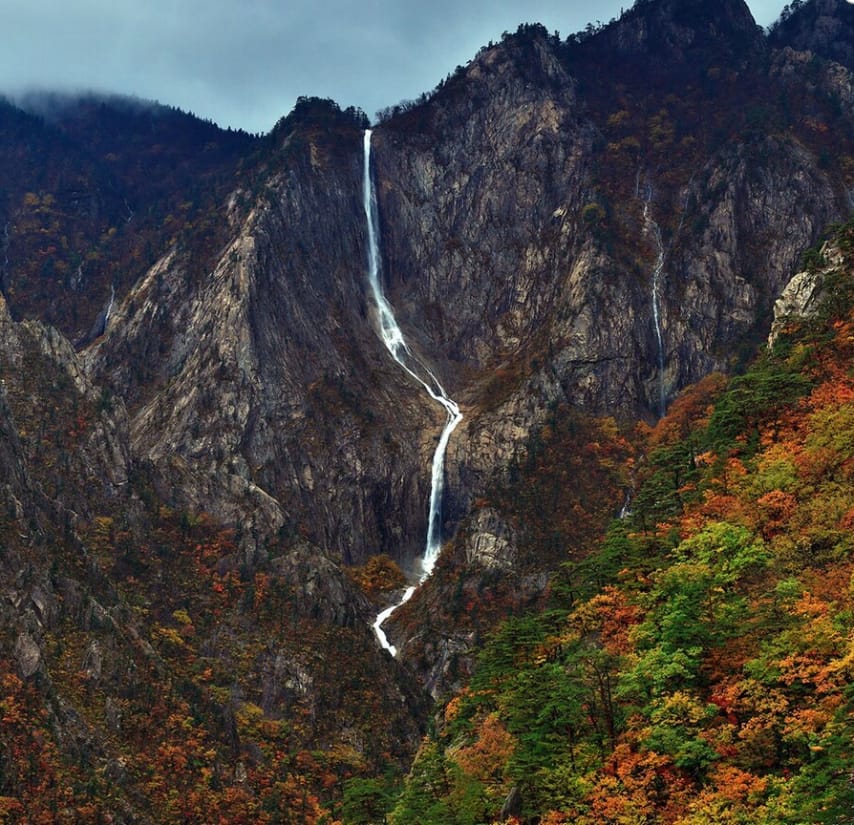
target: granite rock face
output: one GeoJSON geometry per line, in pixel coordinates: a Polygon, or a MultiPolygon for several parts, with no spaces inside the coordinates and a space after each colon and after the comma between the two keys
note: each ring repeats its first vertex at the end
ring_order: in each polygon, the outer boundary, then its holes
{"type": "Polygon", "coordinates": [[[773,320],[768,338],[768,346],[772,348],[788,325],[794,321],[800,321],[814,317],[820,310],[822,302],[827,296],[825,285],[828,276],[838,273],[846,262],[845,255],[836,245],[825,242],[818,253],[819,263],[792,276],[775,302],[773,320]]]}
{"type": "Polygon", "coordinates": [[[170,251],[128,296],[104,338],[87,353],[89,372],[119,393],[142,397],[130,422],[134,452],[155,466],[169,495],[184,507],[208,511],[227,523],[239,523],[247,553],[261,552],[264,540],[282,530],[300,531],[348,563],[380,551],[405,559],[416,554],[417,527],[427,523],[423,509],[429,448],[426,432],[436,417],[427,397],[420,398],[389,359],[372,325],[366,291],[364,229],[361,219],[361,134],[350,128],[335,141],[288,135],[278,151],[287,157],[285,169],[267,179],[264,191],[250,209],[233,217],[233,235],[212,272],[196,283],[187,276],[188,263],[178,250],[170,251]],[[127,365],[144,360],[155,380],[140,382],[127,365]]]}
{"type": "Polygon", "coordinates": [[[810,52],[832,60],[854,71],[854,9],[849,3],[832,0],[812,0],[808,3],[794,4],[772,30],[770,40],[773,45],[779,47],[789,46],[802,52],[810,52]]]}
{"type": "MultiPolygon", "coordinates": [[[[468,515],[473,501],[517,459],[551,404],[563,401],[593,414],[656,417],[664,400],[712,370],[727,368],[737,348],[756,330],[806,249],[828,222],[845,214],[847,194],[813,150],[797,140],[748,132],[719,137],[711,150],[666,171],[639,154],[630,181],[614,181],[606,174],[610,156],[583,67],[592,49],[615,48],[630,61],[655,52],[663,78],[680,78],[697,55],[735,60],[745,83],[801,83],[797,52],[766,59],[767,47],[743,3],[733,2],[697,18],[678,3],[645,3],[573,51],[535,26],[483,50],[428,100],[377,126],[373,137],[385,288],[408,340],[462,406],[465,416],[448,449],[447,529],[468,515]]],[[[247,559],[262,553],[270,535],[297,531],[347,564],[383,551],[407,566],[419,555],[426,522],[429,460],[441,426],[441,410],[391,362],[377,335],[366,281],[361,136],[354,123],[327,113],[325,122],[300,122],[277,132],[267,175],[254,190],[236,189],[226,205],[231,236],[207,274],[194,277],[191,256],[176,244],[116,307],[105,335],[82,354],[91,380],[130,403],[131,452],[155,468],[165,495],[177,504],[238,525],[247,559]]],[[[825,78],[843,89],[846,70],[836,66],[825,78]]],[[[683,142],[705,140],[701,120],[683,142]]]]}
{"type": "MultiPolygon", "coordinates": [[[[433,371],[465,413],[447,452],[444,535],[459,534],[459,558],[479,575],[516,575],[516,537],[501,511],[478,503],[524,457],[530,438],[559,403],[591,415],[653,420],[682,387],[732,364],[741,348],[764,337],[773,303],[827,223],[850,214],[852,202],[852,79],[845,65],[812,60],[794,38],[778,43],[763,36],[742,1],[649,0],[600,31],[567,43],[532,25],[482,50],[429,96],[376,126],[373,145],[385,290],[413,350],[433,371]],[[840,151],[827,153],[825,133],[838,129],[840,151]]],[[[93,315],[68,326],[104,332],[77,352],[59,332],[40,321],[16,322],[0,305],[0,468],[7,511],[25,536],[53,517],[73,536],[75,520],[119,511],[132,528],[145,479],[159,502],[233,527],[245,575],[264,562],[295,582],[305,615],[342,629],[367,619],[372,608],[355,596],[340,568],[383,552],[410,569],[423,549],[432,459],[444,412],[392,361],[380,339],[367,283],[361,119],[321,100],[279,125],[231,179],[229,195],[216,202],[217,233],[204,234],[191,222],[157,249],[144,275],[121,289],[107,316],[102,288],[93,315]],[[38,408],[47,427],[55,390],[68,421],[77,407],[85,416],[62,432],[61,462],[51,461],[39,428],[22,424],[24,412],[38,408]],[[267,557],[284,536],[301,543],[292,557],[267,557]]],[[[463,634],[447,644],[427,639],[426,680],[439,695],[446,663],[475,643],[463,634]]],[[[272,649],[265,664],[271,697],[282,679],[295,696],[311,686],[299,668],[272,649]]],[[[21,637],[21,672],[34,667],[38,624],[21,637]]],[[[527,572],[531,599],[546,586],[548,570],[527,572]]],[[[18,587],[15,603],[28,604],[29,592],[18,587]]],[[[1,286],[22,283],[4,273],[1,286]]]]}

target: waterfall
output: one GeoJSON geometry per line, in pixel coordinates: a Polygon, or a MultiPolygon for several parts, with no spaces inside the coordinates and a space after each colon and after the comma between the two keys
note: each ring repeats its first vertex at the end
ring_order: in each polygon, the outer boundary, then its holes
{"type": "MultiPolygon", "coordinates": [[[[432,399],[444,407],[447,417],[432,462],[427,535],[418,583],[423,582],[432,572],[441,548],[441,516],[444,481],[444,460],[449,440],[453,431],[463,418],[458,405],[449,397],[433,372],[414,355],[408,346],[381,285],[380,242],[376,190],[372,179],[370,161],[372,130],[365,130],[363,145],[363,203],[367,225],[368,243],[368,278],[371,294],[377,311],[380,335],[391,356],[415,381],[419,383],[432,399]]],[[[397,648],[390,644],[381,626],[394,611],[409,600],[414,592],[416,586],[409,586],[398,602],[382,611],[376,618],[373,628],[381,645],[394,656],[397,648]]]]}
{"type": "Polygon", "coordinates": [[[658,351],[659,391],[659,415],[663,417],[666,411],[666,398],[664,380],[665,358],[660,312],[661,302],[661,285],[666,253],[662,238],[660,227],[652,216],[651,205],[653,192],[651,186],[646,185],[643,203],[643,213],[644,227],[647,234],[651,235],[656,248],[656,259],[652,275],[652,304],[654,327],[658,351]]]}
{"type": "Polygon", "coordinates": [[[111,293],[108,305],[106,309],[104,317],[103,332],[106,332],[108,326],[114,303],[115,296],[115,292],[114,285],[111,285],[111,293]]]}

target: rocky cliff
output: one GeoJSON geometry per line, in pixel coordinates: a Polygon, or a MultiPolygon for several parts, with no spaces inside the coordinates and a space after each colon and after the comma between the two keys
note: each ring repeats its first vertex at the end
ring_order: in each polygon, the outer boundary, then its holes
{"type": "Polygon", "coordinates": [[[361,135],[343,115],[332,132],[301,124],[279,132],[270,163],[280,166],[246,209],[236,205],[250,196],[239,190],[229,200],[231,235],[206,278],[193,279],[187,253],[174,247],[141,280],[114,315],[105,336],[85,355],[91,375],[118,395],[141,398],[131,421],[134,452],[155,466],[170,499],[196,511],[207,510],[227,523],[238,523],[249,553],[262,552],[264,543],[281,531],[305,533],[338,558],[353,564],[381,551],[407,562],[418,553],[425,523],[430,426],[436,415],[389,360],[373,328],[365,274],[367,256],[361,206],[361,135]]]}
{"type": "MultiPolygon", "coordinates": [[[[30,546],[41,533],[62,547],[64,566],[82,557],[119,618],[111,625],[164,682],[193,662],[192,684],[216,709],[221,741],[235,726],[258,735],[247,701],[269,718],[309,719],[291,744],[334,739],[334,721],[319,718],[342,697],[318,685],[341,680],[355,655],[367,664],[358,688],[388,712],[380,742],[388,744],[394,723],[406,730],[401,757],[422,718],[416,684],[438,696],[464,679],[479,640],[503,614],[537,604],[560,562],[580,557],[632,494],[630,426],[657,418],[682,388],[715,370],[736,369],[767,330],[775,299],[827,224],[850,213],[854,186],[854,98],[849,70],[762,34],[740,0],[712,4],[681,0],[647,0],[607,27],[562,41],[531,24],[483,50],[418,103],[399,107],[373,131],[384,287],[412,347],[459,403],[465,416],[448,449],[444,526],[448,549],[435,574],[387,627],[411,673],[377,649],[368,627],[376,609],[343,570],[383,553],[410,569],[423,549],[430,461],[442,424],[441,409],[391,360],[379,337],[366,277],[367,243],[362,187],[364,115],[306,99],[263,140],[221,134],[211,162],[186,161],[178,186],[203,176],[201,191],[160,191],[163,181],[118,176],[100,190],[100,156],[119,155],[115,141],[82,137],[95,115],[35,125],[12,106],[5,122],[36,129],[54,154],[64,141],[89,160],[81,179],[95,205],[82,216],[57,207],[58,178],[10,176],[3,276],[0,417],[7,537],[30,546]],[[146,221],[138,224],[136,203],[115,192],[154,198],[146,221]],[[33,269],[43,258],[56,261],[61,279],[33,269]],[[240,690],[222,691],[231,666],[239,673],[240,690]],[[211,613],[194,622],[193,598],[211,613]],[[115,227],[124,202],[135,216],[115,227]]],[[[52,639],[28,624],[19,671],[49,673],[52,639]]],[[[377,767],[380,753],[364,742],[369,719],[348,728],[349,746],[377,767]]],[[[130,138],[158,125],[137,111],[116,115],[130,138]]],[[[46,577],[48,551],[40,556],[40,593],[57,591],[46,577]]],[[[90,632],[74,611],[64,616],[76,634],[90,632]]],[[[187,155],[211,131],[195,124],[187,155]]],[[[62,577],[93,589],[86,572],[62,577]]],[[[6,626],[20,629],[23,614],[15,607],[6,626]]]]}
{"type": "Polygon", "coordinates": [[[321,775],[317,763],[294,765],[295,753],[331,749],[324,770],[349,771],[354,766],[403,764],[416,745],[425,704],[410,676],[377,647],[370,625],[376,610],[338,563],[319,547],[291,534],[268,539],[250,565],[238,535],[203,513],[174,510],[163,503],[171,493],[155,457],[139,454],[122,399],[95,388],[70,344],[53,328],[36,321],[14,322],[0,297],[0,507],[0,675],[4,688],[0,757],[4,818],[47,816],[97,803],[117,822],[146,823],[201,817],[252,788],[238,805],[260,805],[258,775],[295,775],[292,802],[281,802],[283,789],[270,790],[268,804],[314,807],[298,789],[321,775]],[[184,797],[171,793],[189,758],[193,765],[184,797]]]}
{"type": "Polygon", "coordinates": [[[812,53],[839,63],[854,71],[854,9],[851,4],[834,0],[795,0],[784,8],[782,16],[770,30],[770,42],[777,47],[789,46],[798,51],[812,53]]]}
{"type": "MultiPolygon", "coordinates": [[[[389,286],[395,306],[426,352],[443,359],[444,378],[466,405],[467,417],[450,447],[451,516],[463,519],[491,484],[507,482],[507,469],[522,459],[553,406],[565,402],[594,414],[656,415],[675,391],[712,371],[732,368],[744,343],[761,331],[774,299],[802,254],[828,222],[847,213],[848,172],[840,176],[816,139],[815,123],[787,115],[784,98],[808,96],[817,120],[833,117],[841,133],[852,109],[846,103],[835,115],[783,69],[792,54],[769,53],[745,6],[737,2],[699,15],[691,4],[640,4],[620,22],[575,43],[561,44],[533,26],[482,52],[429,99],[377,129],[377,160],[389,286]],[[745,101],[771,85],[780,103],[746,112],[745,101]],[[647,58],[655,65],[655,89],[634,63],[647,58]]],[[[818,71],[824,83],[838,71],[830,65],[818,71]]]]}
{"type": "MultiPolygon", "coordinates": [[[[823,152],[817,124],[851,117],[850,100],[838,96],[835,110],[796,68],[796,52],[772,55],[743,3],[732,2],[710,11],[704,4],[643,2],[605,30],[564,43],[531,25],[480,53],[424,101],[379,126],[374,137],[386,287],[407,334],[467,411],[450,449],[448,517],[455,523],[522,452],[553,404],[566,402],[596,414],[655,416],[679,388],[730,363],[734,352],[756,330],[805,247],[847,208],[846,176],[823,152]],[[769,85],[777,91],[745,113],[745,100],[769,85]],[[792,116],[788,101],[810,101],[810,120],[792,116]],[[631,68],[649,59],[654,85],[631,68]]],[[[356,563],[381,550],[407,564],[418,554],[425,521],[426,471],[439,414],[391,365],[373,330],[364,274],[366,259],[358,117],[306,105],[276,130],[245,187],[236,186],[221,207],[216,252],[201,254],[185,234],[166,246],[159,261],[115,304],[104,335],[83,356],[90,379],[130,405],[133,453],[154,466],[168,500],[238,525],[249,556],[279,531],[302,532],[342,560],[356,563]]],[[[818,70],[823,83],[841,82],[830,67],[818,70]]]]}

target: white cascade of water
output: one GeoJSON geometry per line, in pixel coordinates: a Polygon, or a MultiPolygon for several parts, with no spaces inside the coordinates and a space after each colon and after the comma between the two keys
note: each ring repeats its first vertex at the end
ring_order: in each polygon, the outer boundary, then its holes
{"type": "Polygon", "coordinates": [[[114,303],[115,295],[115,290],[113,285],[111,285],[111,294],[109,302],[105,312],[104,321],[103,328],[104,326],[104,332],[106,332],[108,326],[114,303]]]}
{"type": "Polygon", "coordinates": [[[663,338],[660,313],[662,278],[666,254],[659,225],[652,216],[651,206],[652,198],[652,186],[646,185],[643,201],[643,217],[645,230],[652,238],[656,248],[656,259],[652,275],[652,305],[654,325],[658,351],[659,389],[659,415],[664,416],[666,409],[666,398],[664,378],[665,358],[663,338]]]}
{"type": "MultiPolygon", "coordinates": [[[[363,144],[363,203],[367,225],[368,243],[368,279],[371,292],[377,311],[380,335],[391,356],[429,395],[446,410],[447,418],[432,460],[428,526],[425,548],[421,561],[420,584],[432,573],[441,548],[441,513],[444,483],[444,460],[451,434],[463,417],[456,402],[449,397],[433,372],[411,352],[397,323],[392,308],[382,290],[381,281],[379,225],[376,192],[371,173],[371,130],[365,130],[363,144]]],[[[389,643],[382,626],[392,613],[411,598],[416,586],[409,586],[398,602],[382,611],[376,618],[373,627],[381,646],[395,656],[396,648],[389,643]]]]}

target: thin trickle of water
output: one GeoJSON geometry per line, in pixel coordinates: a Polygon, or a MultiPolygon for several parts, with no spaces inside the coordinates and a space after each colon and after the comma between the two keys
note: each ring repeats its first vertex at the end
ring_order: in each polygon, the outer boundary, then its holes
{"type": "Polygon", "coordinates": [[[109,302],[105,312],[103,328],[105,333],[106,332],[110,319],[114,303],[115,295],[115,290],[113,285],[111,285],[111,294],[109,302]]]}
{"type": "MultiPolygon", "coordinates": [[[[371,292],[377,311],[380,335],[392,358],[415,380],[422,386],[432,399],[443,406],[448,416],[432,460],[431,479],[427,537],[421,563],[420,584],[432,573],[441,548],[441,515],[444,481],[444,460],[451,434],[463,417],[456,402],[449,397],[433,372],[411,352],[397,323],[392,308],[383,292],[381,282],[379,223],[375,188],[371,173],[371,130],[365,130],[363,145],[363,203],[367,225],[368,243],[368,279],[371,292]]],[[[381,626],[396,609],[409,600],[414,592],[416,586],[409,586],[400,601],[382,611],[376,618],[373,627],[380,644],[394,656],[397,649],[389,643],[381,626]]]]}
{"type": "Polygon", "coordinates": [[[643,200],[643,216],[645,232],[652,237],[656,250],[656,259],[652,275],[652,305],[654,325],[658,351],[659,407],[659,415],[664,416],[666,409],[666,396],[664,380],[665,358],[664,346],[661,322],[661,294],[662,278],[666,254],[659,225],[652,216],[651,206],[652,198],[652,186],[646,185],[643,200]]]}

